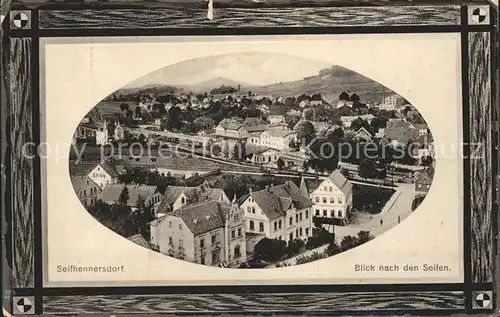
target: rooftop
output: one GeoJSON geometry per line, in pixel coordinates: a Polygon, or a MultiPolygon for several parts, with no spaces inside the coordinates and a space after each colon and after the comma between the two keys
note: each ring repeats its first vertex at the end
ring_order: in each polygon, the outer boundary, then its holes
{"type": "Polygon", "coordinates": [[[135,207],[140,196],[141,197],[146,200],[157,192],[157,186],[141,185],[135,185],[113,184],[107,184],[97,198],[105,202],[112,203],[117,202],[124,188],[128,189],[129,198],[126,204],[131,207],[135,207]]]}

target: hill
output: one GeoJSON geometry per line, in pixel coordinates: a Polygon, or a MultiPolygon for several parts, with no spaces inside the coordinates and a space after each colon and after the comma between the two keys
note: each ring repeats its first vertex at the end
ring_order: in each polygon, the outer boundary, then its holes
{"type": "Polygon", "coordinates": [[[340,66],[334,65],[332,67],[322,70],[316,75],[295,81],[269,85],[258,87],[249,87],[252,92],[259,95],[267,95],[289,97],[294,96],[298,96],[302,94],[313,94],[320,93],[324,98],[333,99],[327,101],[332,101],[338,97],[340,93],[344,91],[358,94],[363,101],[381,101],[383,94],[391,93],[391,91],[382,85],[358,73],[340,66]]]}
{"type": "Polygon", "coordinates": [[[191,85],[181,85],[177,86],[187,91],[192,91],[193,93],[198,92],[210,92],[212,89],[222,87],[220,86],[232,87],[237,89],[240,84],[240,89],[244,89],[244,87],[248,87],[249,85],[243,82],[239,82],[231,79],[219,77],[220,78],[216,78],[191,85]]]}

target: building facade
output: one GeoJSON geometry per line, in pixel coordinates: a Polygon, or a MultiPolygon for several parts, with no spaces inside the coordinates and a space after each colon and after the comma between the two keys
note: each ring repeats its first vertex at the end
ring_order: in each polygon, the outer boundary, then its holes
{"type": "Polygon", "coordinates": [[[315,217],[326,218],[330,218],[336,225],[346,225],[348,222],[353,202],[353,187],[351,182],[337,169],[314,190],[311,194],[311,199],[313,203],[313,211],[315,217]]]}
{"type": "Polygon", "coordinates": [[[102,190],[94,181],[87,176],[75,176],[71,178],[72,183],[75,191],[80,201],[85,207],[89,207],[93,206],[96,202],[98,197],[102,190]]]}

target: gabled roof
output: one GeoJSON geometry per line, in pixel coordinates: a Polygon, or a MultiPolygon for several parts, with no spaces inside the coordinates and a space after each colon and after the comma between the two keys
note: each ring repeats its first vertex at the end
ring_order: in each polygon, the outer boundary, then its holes
{"type": "Polygon", "coordinates": [[[88,185],[95,186],[98,188],[100,188],[94,181],[87,176],[72,176],[71,179],[73,187],[76,193],[79,193],[84,187],[88,185]]]}
{"type": "Polygon", "coordinates": [[[163,196],[161,204],[158,212],[168,212],[171,204],[173,204],[183,193],[185,196],[187,205],[195,203],[210,201],[219,201],[222,194],[226,198],[226,194],[223,189],[217,188],[211,188],[205,185],[202,185],[198,187],[168,186],[163,196]]]}
{"type": "Polygon", "coordinates": [[[135,207],[140,196],[145,200],[146,200],[155,194],[157,190],[157,186],[141,185],[135,185],[113,184],[107,184],[97,198],[105,202],[112,203],[117,202],[121,194],[125,187],[128,189],[129,199],[126,204],[131,207],[135,207]]]}
{"type": "Polygon", "coordinates": [[[259,124],[257,125],[247,125],[243,126],[246,131],[250,133],[254,132],[258,132],[265,131],[267,128],[267,126],[263,124],[259,124]]]}
{"type": "Polygon", "coordinates": [[[240,200],[240,202],[244,202],[247,198],[252,197],[255,202],[269,219],[275,219],[284,216],[294,203],[297,209],[303,209],[312,206],[312,203],[308,197],[304,197],[298,187],[292,181],[287,181],[285,184],[254,192],[244,196],[240,200]]]}
{"type": "Polygon", "coordinates": [[[340,169],[336,170],[330,174],[329,179],[334,185],[346,195],[349,195],[352,191],[353,184],[341,173],[340,169]]]}
{"type": "Polygon", "coordinates": [[[108,163],[103,163],[83,161],[76,164],[74,163],[76,162],[70,162],[70,174],[73,176],[88,176],[93,169],[98,166],[99,166],[113,178],[118,177],[118,174],[116,170],[112,164],[108,163]]]}
{"type": "Polygon", "coordinates": [[[303,176],[301,179],[300,188],[301,194],[306,197],[309,197],[309,190],[306,182],[303,176]]]}
{"type": "Polygon", "coordinates": [[[362,127],[356,131],[356,135],[360,134],[364,134],[363,133],[371,137],[372,137],[372,134],[367,130],[363,127],[362,127]]]}
{"type": "Polygon", "coordinates": [[[110,176],[114,178],[114,177],[118,177],[119,175],[116,170],[114,166],[112,164],[105,162],[103,163],[97,164],[100,165],[102,169],[104,169],[110,176]]]}
{"type": "Polygon", "coordinates": [[[416,181],[416,183],[421,184],[425,184],[430,185],[432,182],[434,175],[435,171],[434,168],[430,167],[428,167],[428,168],[421,172],[416,181]]]}
{"type": "Polygon", "coordinates": [[[195,236],[220,228],[224,227],[225,220],[230,211],[231,207],[229,203],[222,203],[215,201],[209,201],[190,205],[181,208],[164,217],[173,216],[181,218],[189,229],[195,236]]]}
{"type": "Polygon", "coordinates": [[[268,133],[270,136],[275,137],[285,137],[291,134],[297,134],[294,131],[285,129],[268,129],[261,133],[268,133]]]}
{"type": "Polygon", "coordinates": [[[151,247],[147,241],[142,235],[143,234],[137,234],[126,238],[129,240],[135,243],[136,244],[146,248],[151,249],[151,247]]]}

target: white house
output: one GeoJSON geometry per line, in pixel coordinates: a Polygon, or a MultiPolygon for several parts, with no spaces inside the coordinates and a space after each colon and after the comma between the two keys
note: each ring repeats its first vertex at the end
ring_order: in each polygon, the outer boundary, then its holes
{"type": "Polygon", "coordinates": [[[223,123],[218,125],[215,129],[215,135],[216,137],[233,139],[245,139],[248,137],[248,133],[243,124],[235,122],[232,122],[228,123],[223,123]]]}
{"type": "Polygon", "coordinates": [[[271,125],[275,125],[283,123],[287,123],[286,122],[285,116],[281,115],[270,115],[268,118],[268,120],[271,125]]]}
{"type": "Polygon", "coordinates": [[[311,199],[313,203],[313,211],[315,217],[329,218],[333,219],[336,225],[346,225],[348,221],[350,211],[352,207],[353,187],[352,183],[346,179],[338,168],[311,193],[311,199]]]}
{"type": "Polygon", "coordinates": [[[106,185],[116,183],[118,180],[118,174],[115,169],[111,164],[107,163],[98,163],[88,174],[87,176],[101,188],[104,188],[106,185]]]}
{"type": "Polygon", "coordinates": [[[161,205],[158,210],[158,215],[160,216],[176,210],[190,204],[206,201],[217,201],[225,203],[230,203],[230,201],[223,189],[217,188],[211,188],[206,182],[198,187],[168,186],[162,198],[161,205]]]}
{"type": "Polygon", "coordinates": [[[369,124],[375,117],[375,116],[371,114],[366,114],[368,115],[350,116],[341,116],[340,119],[344,127],[348,128],[350,127],[352,122],[357,119],[359,118],[363,120],[366,120],[369,124]]]}
{"type": "Polygon", "coordinates": [[[261,146],[278,150],[289,150],[290,148],[289,146],[291,141],[296,139],[297,134],[293,131],[284,129],[268,129],[260,134],[260,144],[261,146]]]}
{"type": "Polygon", "coordinates": [[[306,239],[312,235],[312,217],[310,209],[312,204],[309,198],[308,199],[293,182],[289,181],[282,185],[269,187],[263,190],[255,192],[251,192],[241,198],[239,206],[244,211],[245,226],[245,230],[247,234],[247,252],[252,252],[256,243],[266,237],[270,239],[275,239],[287,241],[298,239],[306,239]]]}

